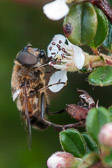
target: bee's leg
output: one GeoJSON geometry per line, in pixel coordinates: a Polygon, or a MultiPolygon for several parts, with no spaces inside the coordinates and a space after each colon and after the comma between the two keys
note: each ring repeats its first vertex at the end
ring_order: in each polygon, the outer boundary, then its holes
{"type": "Polygon", "coordinates": [[[51,122],[44,118],[44,116],[46,112],[47,109],[45,103],[46,99],[45,101],[45,95],[43,92],[41,95],[41,117],[44,123],[45,123],[49,126],[52,126],[60,130],[61,129],[62,131],[63,127],[60,125],[58,125],[51,122]]]}
{"type": "Polygon", "coordinates": [[[62,109],[62,110],[54,112],[51,112],[47,111],[47,114],[50,115],[60,114],[66,111],[64,110],[66,109],[62,109]]]}
{"type": "Polygon", "coordinates": [[[38,90],[39,92],[45,89],[47,89],[52,86],[54,85],[61,84],[65,85],[66,87],[67,83],[68,82],[60,82],[59,80],[59,82],[52,84],[46,86],[38,90]]]}
{"type": "Polygon", "coordinates": [[[54,112],[49,112],[48,107],[48,105],[46,105],[46,114],[49,115],[61,114],[61,113],[65,112],[65,109],[62,109],[58,111],[54,112]]]}
{"type": "Polygon", "coordinates": [[[49,126],[51,126],[55,128],[55,129],[60,131],[70,128],[76,128],[83,127],[85,123],[86,122],[80,121],[77,123],[72,124],[60,125],[53,123],[44,118],[44,114],[46,113],[45,102],[45,95],[43,92],[41,95],[41,117],[43,122],[49,126]]]}
{"type": "Polygon", "coordinates": [[[55,128],[56,130],[61,131],[71,128],[77,129],[81,127],[84,127],[85,125],[85,121],[83,122],[84,121],[80,121],[78,122],[73,124],[69,124],[61,125],[53,123],[43,118],[43,122],[47,124],[49,126],[51,126],[55,128]]]}
{"type": "Polygon", "coordinates": [[[48,71],[47,69],[45,72],[46,73],[52,73],[56,71],[53,67],[52,69],[48,71]]]}

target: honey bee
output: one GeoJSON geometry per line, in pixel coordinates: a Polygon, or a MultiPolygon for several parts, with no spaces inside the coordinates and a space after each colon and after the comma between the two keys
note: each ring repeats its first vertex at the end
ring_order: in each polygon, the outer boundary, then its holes
{"type": "Polygon", "coordinates": [[[46,62],[47,62],[47,58],[45,53],[44,50],[41,50],[37,48],[31,48],[33,47],[29,44],[18,53],[14,62],[14,64],[11,82],[11,87],[13,100],[14,102],[17,98],[17,107],[18,109],[21,113],[21,115],[26,124],[28,132],[31,138],[31,125],[39,128],[42,129],[46,128],[49,125],[43,121],[42,118],[42,110],[46,110],[47,108],[48,101],[46,91],[45,89],[41,91],[38,92],[38,90],[45,87],[45,79],[44,66],[46,62]]]}

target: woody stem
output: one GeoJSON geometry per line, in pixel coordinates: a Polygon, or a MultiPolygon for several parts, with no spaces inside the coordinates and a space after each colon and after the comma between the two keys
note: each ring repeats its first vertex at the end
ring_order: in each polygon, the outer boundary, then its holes
{"type": "Polygon", "coordinates": [[[92,70],[94,68],[102,66],[112,66],[112,56],[108,56],[103,54],[97,55],[90,55],[86,53],[84,53],[85,57],[85,61],[84,65],[88,70],[92,70]]]}

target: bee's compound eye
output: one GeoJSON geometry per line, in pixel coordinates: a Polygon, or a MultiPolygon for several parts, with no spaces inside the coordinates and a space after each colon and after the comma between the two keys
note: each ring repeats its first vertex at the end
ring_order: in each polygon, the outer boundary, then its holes
{"type": "Polygon", "coordinates": [[[39,58],[40,57],[41,58],[46,57],[46,54],[44,50],[40,50],[39,58]]]}
{"type": "Polygon", "coordinates": [[[38,61],[37,57],[36,56],[32,54],[27,51],[21,51],[17,56],[17,58],[16,58],[22,65],[31,66],[35,65],[38,61]]]}

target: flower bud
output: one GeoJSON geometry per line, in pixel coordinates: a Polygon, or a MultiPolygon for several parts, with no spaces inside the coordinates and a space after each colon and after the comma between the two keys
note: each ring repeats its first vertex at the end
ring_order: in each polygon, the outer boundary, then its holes
{"type": "Polygon", "coordinates": [[[107,123],[109,124],[105,124],[101,129],[99,135],[99,142],[103,145],[108,147],[112,147],[112,123],[107,123]]]}
{"type": "Polygon", "coordinates": [[[48,168],[75,168],[75,164],[76,165],[79,160],[80,162],[80,159],[79,158],[75,158],[72,154],[65,152],[58,152],[54,153],[47,161],[47,164],[48,168]]]}

